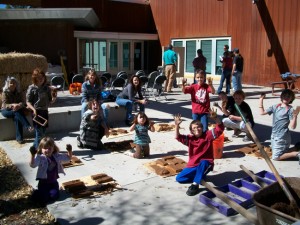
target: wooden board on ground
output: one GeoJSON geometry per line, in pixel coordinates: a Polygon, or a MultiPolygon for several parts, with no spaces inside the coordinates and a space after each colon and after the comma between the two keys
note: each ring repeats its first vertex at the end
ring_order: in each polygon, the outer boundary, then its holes
{"type": "Polygon", "coordinates": [[[127,131],[129,130],[118,128],[114,128],[116,129],[110,129],[109,132],[109,137],[108,137],[109,139],[114,138],[120,137],[124,136],[131,135],[134,133],[132,132],[127,131]]]}
{"type": "Polygon", "coordinates": [[[144,164],[145,167],[158,175],[164,177],[172,176],[177,174],[183,170],[184,167],[185,169],[186,164],[187,163],[183,160],[172,155],[168,156],[166,156],[156,160],[155,161],[144,164]]]}
{"type": "Polygon", "coordinates": [[[82,161],[75,156],[72,156],[72,160],[71,158],[70,162],[66,162],[62,163],[63,167],[66,168],[77,166],[83,165],[82,161]]]}
{"type": "Polygon", "coordinates": [[[158,124],[154,124],[155,131],[158,132],[164,132],[173,131],[175,130],[175,126],[174,124],[160,123],[156,123],[158,124]]]}
{"type": "MultiPolygon", "coordinates": [[[[259,149],[256,144],[250,144],[246,146],[236,150],[242,152],[247,155],[252,156],[259,158],[263,158],[263,156],[261,154],[259,149]]],[[[269,147],[263,146],[265,151],[266,151],[267,155],[271,158],[272,154],[272,149],[269,147]]]]}
{"type": "Polygon", "coordinates": [[[118,183],[116,183],[114,179],[106,174],[102,173],[98,173],[100,174],[97,174],[81,178],[76,180],[72,180],[67,182],[62,183],[62,188],[72,195],[72,197],[76,199],[80,198],[89,197],[100,195],[108,194],[116,190],[120,189],[120,187],[118,183]]]}
{"type": "Polygon", "coordinates": [[[122,141],[118,141],[108,142],[104,143],[105,149],[112,151],[118,151],[122,152],[130,149],[134,147],[135,145],[133,144],[133,140],[124,140],[122,141]]]}

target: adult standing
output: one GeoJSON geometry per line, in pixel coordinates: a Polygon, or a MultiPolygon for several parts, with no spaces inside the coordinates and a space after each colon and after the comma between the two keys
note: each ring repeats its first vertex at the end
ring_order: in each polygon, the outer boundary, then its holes
{"type": "Polygon", "coordinates": [[[204,83],[206,80],[206,65],[207,61],[206,57],[204,57],[202,50],[203,49],[198,49],[197,52],[197,57],[195,57],[192,63],[194,67],[194,83],[196,83],[195,76],[196,76],[196,72],[199,70],[201,70],[205,72],[205,74],[204,83]]]}
{"type": "Polygon", "coordinates": [[[238,48],[234,48],[233,52],[234,54],[233,64],[232,71],[232,81],[234,92],[238,90],[242,90],[242,83],[241,83],[243,68],[243,64],[244,64],[242,55],[239,53],[239,49],[238,48]]]}
{"type": "Polygon", "coordinates": [[[141,83],[140,79],[137,75],[133,75],[131,78],[129,83],[116,98],[116,103],[120,106],[125,106],[126,108],[126,115],[125,122],[127,126],[131,126],[132,124],[133,116],[132,114],[133,104],[138,104],[139,106],[139,110],[142,112],[146,111],[145,110],[145,106],[143,105],[147,104],[147,100],[143,97],[141,90],[141,83]]]}
{"type": "Polygon", "coordinates": [[[223,87],[224,81],[226,81],[226,94],[229,94],[230,92],[230,85],[232,69],[233,65],[233,61],[232,52],[230,51],[228,51],[228,45],[224,45],[224,51],[223,56],[221,61],[222,63],[222,73],[221,77],[220,84],[217,91],[218,95],[221,92],[223,87]]]}
{"type": "Polygon", "coordinates": [[[228,51],[229,47],[228,45],[224,45],[224,51],[223,56],[220,62],[222,63],[222,73],[219,87],[217,92],[218,94],[222,91],[223,87],[224,81],[226,81],[226,94],[229,94],[230,92],[230,84],[232,68],[232,64],[233,60],[232,56],[232,52],[228,51]]]}
{"type": "Polygon", "coordinates": [[[169,49],[165,51],[163,55],[163,59],[165,70],[166,82],[165,80],[164,92],[168,92],[168,93],[172,92],[173,82],[175,77],[177,60],[177,56],[175,52],[174,50],[173,52],[173,46],[170,44],[168,48],[169,49]]]}

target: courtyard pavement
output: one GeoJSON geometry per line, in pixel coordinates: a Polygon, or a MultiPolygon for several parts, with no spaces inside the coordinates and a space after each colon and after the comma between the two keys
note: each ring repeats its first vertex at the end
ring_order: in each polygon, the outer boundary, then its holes
{"type": "MultiPolygon", "coordinates": [[[[66,175],[61,175],[59,180],[60,184],[64,182],[100,173],[105,173],[114,178],[121,188],[110,194],[76,200],[62,191],[60,199],[56,202],[47,206],[49,210],[61,225],[94,225],[101,224],[106,225],[147,224],[160,225],[169,224],[180,225],[184,224],[191,225],[197,224],[222,225],[226,224],[235,225],[244,225],[251,224],[248,220],[239,214],[227,217],[199,202],[199,194],[192,197],[185,195],[189,184],[180,184],[175,181],[175,176],[164,178],[157,175],[147,169],[144,164],[168,155],[174,155],[186,161],[188,160],[187,147],[174,140],[175,132],[150,132],[151,141],[150,149],[151,157],[144,159],[135,159],[125,155],[121,152],[111,152],[107,150],[95,151],[84,149],[79,149],[76,144],[76,137],[79,133],[79,131],[48,134],[54,138],[63,152],[67,143],[72,144],[74,154],[82,161],[83,165],[65,169],[66,175]]],[[[215,160],[214,170],[208,174],[205,181],[215,186],[222,186],[247,176],[238,166],[243,165],[255,173],[265,170],[270,171],[266,162],[262,159],[256,157],[244,155],[236,150],[250,143],[242,141],[243,134],[240,138],[230,138],[234,131],[225,131],[225,135],[232,141],[225,144],[222,158],[215,160]]],[[[191,108],[190,95],[183,95],[178,87],[171,93],[166,95],[167,99],[161,97],[157,102],[150,98],[150,103],[146,109],[146,113],[150,119],[158,123],[172,123],[174,114],[180,113],[183,118],[181,133],[188,133],[188,126],[191,121],[191,108]]],[[[272,116],[259,116],[258,99],[262,92],[267,93],[267,97],[264,103],[265,108],[280,102],[279,96],[271,96],[271,87],[244,85],[243,89],[247,96],[246,101],[251,107],[256,124],[254,130],[261,143],[267,147],[270,143],[270,138],[272,123],[272,116]]],[[[27,139],[25,144],[20,145],[15,141],[6,141],[0,142],[0,147],[4,149],[13,162],[19,169],[29,184],[36,188],[37,183],[35,179],[36,170],[29,167],[30,154],[28,150],[32,143],[33,139],[27,139]]],[[[272,161],[280,174],[287,177],[300,177],[300,166],[296,159],[282,162],[272,161]]],[[[55,107],[66,107],[66,101],[70,105],[79,104],[79,99],[68,95],[66,91],[59,94],[60,99],[55,107]]],[[[292,131],[292,145],[300,140],[300,124],[296,129],[292,131]]],[[[129,135],[116,138],[103,138],[103,142],[132,139],[133,134],[129,135]]],[[[217,95],[211,95],[211,102],[219,101],[217,95]]],[[[296,99],[292,105],[300,107],[300,100],[296,99]]],[[[248,211],[256,215],[256,207],[252,207],[248,211]]],[[[122,123],[118,126],[122,129],[122,123]]]]}

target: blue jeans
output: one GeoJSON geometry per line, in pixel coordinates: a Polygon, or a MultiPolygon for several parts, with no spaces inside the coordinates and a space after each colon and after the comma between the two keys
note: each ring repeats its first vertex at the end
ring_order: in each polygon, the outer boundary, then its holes
{"type": "Polygon", "coordinates": [[[242,72],[237,71],[235,72],[234,73],[232,77],[232,82],[234,91],[241,90],[242,90],[242,85],[241,80],[242,76],[242,72]]]}
{"type": "Polygon", "coordinates": [[[45,135],[46,131],[46,127],[38,125],[34,126],[35,128],[35,135],[34,146],[37,150],[39,145],[39,144],[41,140],[45,135]]]}
{"type": "Polygon", "coordinates": [[[192,119],[194,120],[198,120],[202,123],[203,127],[203,132],[207,131],[208,129],[208,115],[206,113],[202,114],[196,114],[192,113],[192,119]]]}
{"type": "Polygon", "coordinates": [[[24,126],[27,130],[30,126],[30,125],[27,119],[22,110],[20,110],[16,111],[3,109],[1,112],[4,117],[9,118],[13,118],[15,124],[16,132],[16,140],[19,141],[23,140],[23,128],[24,126]]]}
{"type": "Polygon", "coordinates": [[[132,113],[133,105],[134,104],[138,104],[139,106],[140,112],[144,112],[145,111],[145,107],[144,105],[139,103],[135,103],[132,101],[131,100],[117,97],[116,102],[119,106],[124,106],[126,109],[126,116],[125,120],[127,120],[132,121],[133,117],[132,113]]]}
{"type": "Polygon", "coordinates": [[[221,77],[220,84],[217,91],[218,95],[222,90],[223,86],[225,79],[226,81],[226,94],[229,94],[230,92],[230,83],[231,71],[232,73],[231,69],[223,69],[221,77]]]}
{"type": "Polygon", "coordinates": [[[207,173],[209,173],[212,169],[212,165],[207,160],[204,160],[200,161],[199,165],[195,167],[191,167],[189,168],[187,167],[182,170],[176,177],[176,181],[180,183],[190,183],[194,182],[198,184],[202,183],[201,182],[205,177],[207,173]]]}

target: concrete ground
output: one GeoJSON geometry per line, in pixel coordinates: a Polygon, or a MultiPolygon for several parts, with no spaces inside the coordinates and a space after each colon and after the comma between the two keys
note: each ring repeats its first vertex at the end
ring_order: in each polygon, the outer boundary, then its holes
{"type": "MultiPolygon", "coordinates": [[[[76,137],[79,132],[62,132],[50,134],[54,139],[63,152],[66,144],[70,142],[73,146],[73,153],[82,160],[83,165],[65,169],[66,175],[61,175],[59,180],[60,184],[64,182],[99,173],[105,173],[114,178],[122,189],[109,194],[96,197],[75,200],[62,191],[60,199],[47,207],[61,225],[92,225],[101,224],[105,225],[128,224],[192,224],[205,224],[216,225],[220,224],[243,225],[251,224],[248,220],[239,214],[234,216],[227,217],[199,202],[199,195],[190,197],[185,194],[189,184],[177,184],[174,176],[163,178],[149,171],[143,164],[150,162],[167,155],[174,155],[186,161],[188,161],[187,148],[174,139],[174,131],[163,133],[159,132],[149,133],[152,140],[150,158],[144,159],[135,159],[118,152],[111,152],[106,150],[98,151],[79,149],[76,145],[76,137]]],[[[231,139],[232,131],[225,131],[225,135],[233,141],[225,144],[222,158],[215,160],[214,170],[208,174],[206,181],[215,186],[221,186],[247,176],[238,166],[243,165],[255,173],[265,170],[271,171],[265,161],[256,157],[245,155],[235,150],[249,144],[242,141],[242,137],[231,139]]],[[[173,115],[180,113],[184,120],[180,132],[188,133],[188,126],[191,120],[191,109],[190,96],[182,94],[178,87],[173,93],[167,95],[167,99],[161,97],[157,102],[152,99],[146,110],[146,114],[157,123],[168,123],[173,121],[173,115]]],[[[265,108],[280,101],[279,96],[271,96],[271,87],[265,87],[244,85],[244,90],[247,95],[246,101],[251,107],[256,123],[254,130],[257,136],[263,145],[269,145],[272,122],[272,116],[259,116],[258,99],[262,92],[268,93],[264,104],[265,108]]],[[[35,178],[37,169],[33,169],[28,166],[30,154],[28,150],[32,143],[32,139],[27,139],[26,144],[20,145],[14,141],[6,141],[0,142],[0,146],[6,151],[8,155],[19,169],[29,184],[36,188],[37,182],[35,178]]],[[[300,177],[300,167],[297,159],[280,162],[272,161],[279,172],[282,176],[294,177],[300,177]]],[[[104,138],[103,142],[132,139],[133,134],[116,138],[104,138]]],[[[292,143],[299,141],[300,125],[292,133],[292,143]]],[[[59,93],[59,97],[67,101],[68,93],[59,93]]],[[[211,102],[218,101],[217,95],[211,95],[211,102]]],[[[300,106],[300,100],[296,99],[292,106],[300,106]]],[[[256,210],[253,206],[248,211],[256,215],[256,210]]],[[[53,121],[58,127],[60,121],[53,121]]],[[[76,105],[78,101],[69,101],[76,105]]]]}

